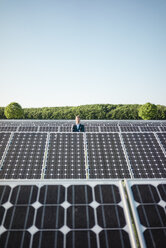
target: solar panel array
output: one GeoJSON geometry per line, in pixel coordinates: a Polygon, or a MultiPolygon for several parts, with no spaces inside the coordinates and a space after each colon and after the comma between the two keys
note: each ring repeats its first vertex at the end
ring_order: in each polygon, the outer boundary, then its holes
{"type": "Polygon", "coordinates": [[[71,181],[62,181],[53,184],[46,180],[43,182],[39,181],[35,183],[31,182],[24,183],[20,182],[6,182],[1,184],[0,189],[0,247],[34,247],[32,248],[41,247],[59,247],[57,248],[65,247],[69,248],[71,247],[82,248],[86,247],[99,248],[111,247],[115,248],[120,247],[136,247],[135,240],[130,219],[128,218],[129,214],[122,185],[120,181],[104,182],[88,182],[83,184],[77,183],[71,184],[71,181]]]}
{"type": "Polygon", "coordinates": [[[90,248],[137,247],[133,226],[134,222],[138,236],[139,247],[156,248],[164,248],[166,243],[166,121],[81,121],[85,126],[85,133],[72,133],[73,121],[20,121],[0,121],[0,247],[44,248],[49,247],[77,248],[86,247],[90,248]],[[127,196],[131,209],[125,200],[127,196]],[[121,179],[125,179],[125,184],[121,179]]]}
{"type": "MultiPolygon", "coordinates": [[[[102,121],[92,120],[88,121],[82,120],[82,124],[84,124],[85,128],[85,132],[166,132],[166,121],[117,121],[111,120],[113,121],[108,121],[100,120],[102,121]]],[[[76,123],[72,120],[51,120],[47,121],[31,120],[12,120],[14,121],[6,120],[0,120],[0,132],[5,131],[14,131],[23,132],[21,131],[28,132],[32,131],[37,132],[35,131],[42,132],[71,132],[72,130],[72,125],[76,123]]]]}
{"type": "Polygon", "coordinates": [[[35,178],[41,179],[56,178],[74,178],[72,179],[97,178],[166,178],[166,133],[161,128],[166,126],[164,121],[145,122],[141,121],[83,121],[86,133],[71,133],[73,121],[0,121],[0,135],[0,179],[35,178]]]}

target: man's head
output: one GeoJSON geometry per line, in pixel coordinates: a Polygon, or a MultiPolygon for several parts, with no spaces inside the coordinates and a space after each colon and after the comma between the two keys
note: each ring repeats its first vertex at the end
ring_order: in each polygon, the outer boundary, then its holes
{"type": "Polygon", "coordinates": [[[80,124],[80,116],[78,114],[75,119],[76,120],[76,124],[80,124]]]}

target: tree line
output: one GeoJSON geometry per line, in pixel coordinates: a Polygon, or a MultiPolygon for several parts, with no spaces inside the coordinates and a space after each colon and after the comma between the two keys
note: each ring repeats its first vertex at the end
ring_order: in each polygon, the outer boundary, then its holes
{"type": "Polygon", "coordinates": [[[90,120],[92,119],[97,120],[103,119],[108,120],[130,120],[151,119],[166,120],[166,106],[160,105],[156,105],[149,103],[143,105],[135,104],[101,104],[85,105],[69,107],[54,107],[32,108],[23,108],[17,103],[11,103],[6,107],[0,107],[0,119],[48,119],[52,120],[53,119],[58,120],[67,119],[65,120],[75,119],[75,115],[80,115],[81,119],[90,120]]]}

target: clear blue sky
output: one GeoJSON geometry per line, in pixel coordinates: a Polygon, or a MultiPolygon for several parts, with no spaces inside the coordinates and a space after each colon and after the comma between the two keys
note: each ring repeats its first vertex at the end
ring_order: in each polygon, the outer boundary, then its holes
{"type": "Polygon", "coordinates": [[[147,102],[166,105],[166,0],[45,0],[0,0],[0,106],[5,106],[13,101],[20,103],[22,107],[67,106],[101,103],[125,104],[134,103],[143,104],[147,102]]]}

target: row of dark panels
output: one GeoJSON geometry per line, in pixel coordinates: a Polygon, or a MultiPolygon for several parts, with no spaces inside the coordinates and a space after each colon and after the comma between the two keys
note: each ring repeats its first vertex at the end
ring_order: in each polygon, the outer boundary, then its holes
{"type": "MultiPolygon", "coordinates": [[[[87,132],[166,132],[166,126],[118,126],[85,126],[84,131],[87,132]]],[[[11,131],[16,132],[14,131],[21,132],[72,132],[72,126],[29,126],[0,126],[0,132],[7,132],[11,131]]]]}
{"type": "MultiPolygon", "coordinates": [[[[116,126],[114,127],[123,126],[143,126],[147,127],[162,126],[166,126],[166,120],[161,121],[159,120],[152,121],[138,120],[83,120],[80,122],[86,126],[116,126]]],[[[75,122],[74,120],[47,120],[49,121],[43,120],[42,121],[36,120],[0,120],[0,124],[1,128],[3,126],[9,127],[12,126],[19,127],[17,126],[24,127],[46,127],[53,126],[51,127],[60,126],[70,126],[76,123],[75,122]]]]}
{"type": "Polygon", "coordinates": [[[80,182],[71,180],[65,181],[32,181],[26,181],[0,182],[0,247],[15,247],[34,248],[38,247],[61,248],[67,247],[80,248],[88,247],[95,248],[114,248],[121,247],[134,248],[139,247],[156,248],[164,248],[166,243],[166,214],[165,210],[166,202],[166,182],[162,180],[125,180],[125,182],[118,180],[95,180],[87,181],[83,180],[80,182]],[[126,198],[126,194],[130,205],[129,209],[126,198]],[[136,233],[137,231],[138,237],[136,242],[136,233]],[[135,225],[133,225],[133,217],[135,225]]]}
{"type": "Polygon", "coordinates": [[[87,133],[84,135],[81,133],[39,133],[0,133],[0,168],[0,178],[10,179],[11,178],[166,178],[166,133],[124,133],[120,135],[119,133],[87,133]]]}

